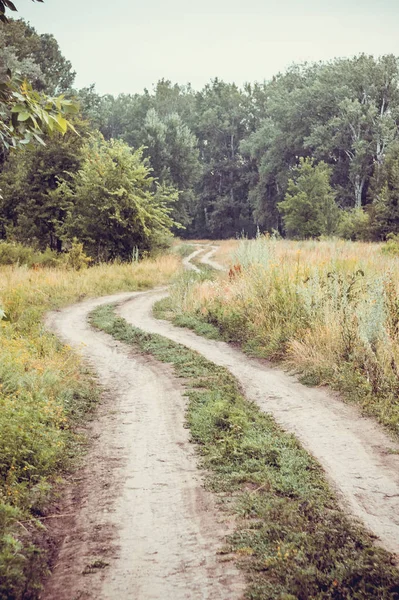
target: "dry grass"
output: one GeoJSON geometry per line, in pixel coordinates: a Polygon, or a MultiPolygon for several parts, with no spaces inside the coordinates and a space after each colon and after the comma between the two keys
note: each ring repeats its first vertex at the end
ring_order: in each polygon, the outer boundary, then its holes
{"type": "Polygon", "coordinates": [[[280,241],[262,237],[256,240],[241,242],[231,258],[231,265],[240,265],[235,272],[216,281],[207,281],[174,291],[174,301],[182,312],[198,316],[219,327],[227,338],[240,342],[249,353],[281,361],[302,375],[304,382],[311,384],[329,384],[343,391],[350,400],[360,403],[364,410],[399,434],[399,264],[398,258],[384,254],[379,244],[353,243],[339,240],[298,242],[280,241]]]}

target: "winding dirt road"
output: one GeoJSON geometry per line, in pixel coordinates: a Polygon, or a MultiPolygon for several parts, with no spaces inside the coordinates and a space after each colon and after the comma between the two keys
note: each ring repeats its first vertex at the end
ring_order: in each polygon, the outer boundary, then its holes
{"type": "Polygon", "coordinates": [[[152,314],[153,303],[168,294],[156,291],[127,301],[119,306],[118,313],[130,323],[150,333],[157,333],[197,351],[211,361],[230,370],[241,384],[247,397],[255,402],[266,412],[270,413],[285,430],[295,434],[302,444],[323,466],[331,483],[337,491],[342,504],[350,513],[359,518],[378,539],[379,543],[388,550],[399,555],[399,446],[371,419],[362,416],[357,408],[341,401],[337,395],[323,389],[309,388],[299,383],[297,379],[263,361],[248,358],[242,352],[223,342],[205,339],[188,330],[175,327],[168,322],[155,319],[152,314]]]}
{"type": "Polygon", "coordinates": [[[115,341],[111,337],[91,329],[87,322],[88,315],[95,307],[112,302],[119,302],[138,296],[130,293],[90,300],[49,315],[47,323],[61,338],[80,350],[95,370],[101,383],[108,391],[92,430],[93,445],[86,459],[86,466],[81,473],[75,496],[63,510],[67,512],[75,510],[76,514],[67,525],[69,530],[63,542],[56,566],[41,598],[47,600],[95,599],[100,600],[233,600],[241,598],[244,586],[243,577],[232,562],[222,561],[217,554],[232,526],[225,514],[218,510],[213,495],[205,491],[187,430],[184,426],[186,399],[180,386],[168,367],[134,353],[131,348],[115,341]]]}
{"type": "MultiPolygon", "coordinates": [[[[132,324],[148,332],[160,334],[197,351],[216,364],[227,367],[239,380],[247,396],[275,418],[284,429],[295,434],[301,442],[322,464],[344,507],[363,522],[382,546],[399,555],[399,446],[372,420],[362,416],[356,407],[345,404],[332,392],[304,387],[294,378],[262,361],[251,359],[226,343],[204,339],[152,316],[153,304],[168,293],[164,289],[143,293],[126,293],[84,302],[49,315],[47,324],[61,339],[78,348],[93,367],[107,391],[92,429],[93,443],[74,495],[63,509],[73,512],[55,569],[42,596],[44,600],[79,598],[157,600],[234,600],[242,597],[244,579],[232,562],[221,562],[217,553],[232,525],[215,504],[214,497],[203,489],[201,476],[184,424],[185,399],[179,384],[168,367],[135,353],[132,349],[91,328],[87,322],[89,313],[100,304],[117,303],[119,314],[132,324]]],[[[185,262],[189,269],[198,270],[190,261],[205,249],[199,247],[185,262]]],[[[201,260],[212,260],[214,247],[201,260]]]]}

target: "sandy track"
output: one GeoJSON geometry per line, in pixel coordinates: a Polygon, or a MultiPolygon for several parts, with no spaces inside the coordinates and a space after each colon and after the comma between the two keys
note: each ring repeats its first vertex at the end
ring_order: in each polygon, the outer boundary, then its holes
{"type": "Polygon", "coordinates": [[[243,579],[232,562],[220,562],[217,552],[232,525],[217,508],[213,495],[203,489],[196,459],[184,425],[185,397],[169,368],[136,354],[132,349],[97,331],[93,331],[87,323],[88,314],[97,306],[138,296],[134,294],[120,294],[112,297],[87,301],[49,315],[47,324],[60,338],[81,350],[83,355],[94,367],[100,381],[108,391],[92,429],[94,442],[85,461],[86,466],[79,475],[80,482],[64,511],[75,511],[75,517],[67,522],[68,529],[53,573],[41,597],[45,600],[65,600],[89,598],[105,600],[234,600],[242,597],[243,579]]]}
{"type": "Polygon", "coordinates": [[[261,409],[271,414],[284,429],[295,434],[305,448],[315,456],[324,468],[330,481],[337,491],[342,504],[350,513],[361,520],[387,550],[399,554],[399,455],[391,453],[399,451],[399,445],[391,441],[388,435],[373,420],[363,417],[356,407],[345,404],[333,393],[320,389],[309,388],[301,384],[293,377],[263,361],[250,359],[241,352],[226,343],[204,339],[185,329],[177,328],[168,322],[155,319],[151,314],[154,302],[165,296],[166,292],[153,292],[148,294],[135,297],[119,306],[119,312],[127,321],[148,332],[160,334],[197,351],[213,362],[228,368],[239,380],[248,398],[257,402],[261,409]]]}
{"type": "Polygon", "coordinates": [[[214,269],[218,271],[226,271],[225,267],[221,265],[221,264],[214,260],[212,260],[215,254],[219,248],[218,246],[210,246],[210,248],[206,254],[200,259],[200,263],[209,266],[214,269]]]}
{"type": "Polygon", "coordinates": [[[204,252],[204,248],[202,246],[197,249],[197,250],[193,251],[190,255],[183,259],[183,265],[185,269],[193,271],[200,273],[201,271],[202,270],[193,263],[191,261],[203,252],[204,252]]]}

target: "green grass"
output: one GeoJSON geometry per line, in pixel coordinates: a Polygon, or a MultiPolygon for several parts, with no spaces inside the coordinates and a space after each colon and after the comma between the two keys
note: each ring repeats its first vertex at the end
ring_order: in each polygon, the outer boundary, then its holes
{"type": "Polygon", "coordinates": [[[235,533],[228,538],[223,552],[235,552],[248,580],[246,598],[252,600],[322,600],[399,599],[399,573],[391,563],[392,557],[384,550],[374,547],[372,539],[361,527],[352,523],[339,508],[336,499],[328,487],[320,465],[299,445],[296,438],[283,432],[272,419],[243,397],[237,382],[227,370],[212,363],[200,355],[161,336],[144,333],[117,316],[112,305],[96,309],[91,316],[92,324],[119,340],[136,347],[159,360],[173,365],[176,376],[183,379],[188,395],[187,421],[193,441],[197,444],[203,467],[207,470],[207,486],[218,494],[226,509],[234,512],[240,516],[235,533]]]}
{"type": "Polygon", "coordinates": [[[220,340],[222,337],[217,327],[204,321],[196,316],[182,313],[174,311],[173,303],[170,296],[159,301],[154,305],[153,312],[156,318],[163,319],[171,321],[174,325],[187,328],[192,330],[196,333],[208,339],[220,340]]]}
{"type": "Polygon", "coordinates": [[[176,254],[182,258],[186,258],[187,257],[194,252],[197,248],[194,244],[184,243],[183,243],[173,247],[172,251],[175,255],[176,254]]]}

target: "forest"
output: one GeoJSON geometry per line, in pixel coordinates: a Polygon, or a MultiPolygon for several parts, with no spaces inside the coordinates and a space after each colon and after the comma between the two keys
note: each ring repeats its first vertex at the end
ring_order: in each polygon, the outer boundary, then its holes
{"type": "MultiPolygon", "coordinates": [[[[70,117],[33,144],[30,138],[21,141],[22,151],[16,152],[3,143],[0,179],[0,238],[58,252],[79,241],[94,260],[129,259],[136,248],[142,254],[168,245],[171,231],[182,237],[220,239],[255,236],[258,231],[295,239],[337,236],[353,240],[380,241],[399,232],[398,194],[399,190],[399,59],[391,54],[377,58],[365,55],[311,64],[294,65],[267,81],[247,84],[242,88],[215,78],[200,91],[162,79],[142,94],[98,95],[94,85],[80,90],[74,88],[75,73],[52,34],[39,34],[22,19],[0,24],[0,64],[3,72],[10,71],[31,82],[32,90],[50,97],[61,94],[70,117]],[[138,217],[132,227],[132,214],[138,217]]],[[[22,124],[28,113],[17,116],[22,124]]]]}

